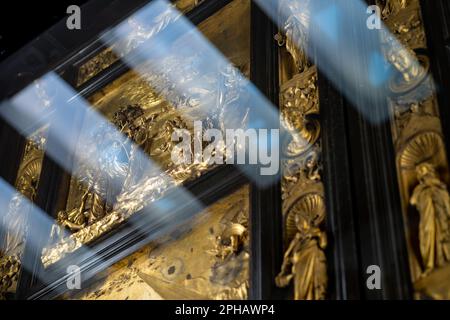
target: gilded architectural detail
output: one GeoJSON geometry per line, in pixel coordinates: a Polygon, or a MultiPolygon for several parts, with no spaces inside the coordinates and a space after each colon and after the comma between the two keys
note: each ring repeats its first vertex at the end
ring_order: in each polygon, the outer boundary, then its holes
{"type": "Polygon", "coordinates": [[[422,258],[424,273],[425,274],[435,269],[446,265],[450,260],[450,197],[446,186],[440,179],[433,165],[425,162],[416,167],[416,173],[419,183],[414,189],[410,199],[410,203],[415,206],[420,214],[419,237],[420,251],[422,258]]]}
{"type": "Polygon", "coordinates": [[[117,136],[101,128],[85,134],[79,141],[97,141],[97,146],[105,146],[105,150],[87,150],[85,145],[79,142],[85,156],[96,159],[100,168],[110,176],[99,176],[96,170],[80,167],[72,180],[67,207],[58,214],[59,225],[54,227],[54,242],[45,248],[42,259],[45,266],[52,264],[68,252],[71,252],[92,241],[105,232],[110,230],[147,205],[160,198],[169,190],[199,176],[214,166],[205,161],[198,163],[176,165],[171,162],[171,151],[176,143],[171,140],[175,128],[193,130],[193,120],[202,120],[205,128],[245,128],[248,110],[246,96],[241,93],[245,91],[246,81],[231,65],[218,66],[214,74],[205,75],[205,81],[198,81],[192,69],[192,75],[183,80],[188,92],[175,91],[172,80],[166,77],[168,73],[177,75],[179,64],[186,65],[187,74],[191,70],[190,65],[198,62],[202,57],[200,52],[190,60],[181,62],[170,56],[160,61],[158,68],[163,68],[163,72],[143,66],[141,76],[131,72],[110,85],[109,89],[97,93],[90,99],[98,109],[103,111],[119,131],[134,142],[133,146],[128,145],[123,141],[111,141],[108,136],[117,136]],[[143,171],[141,166],[149,160],[142,158],[142,154],[149,156],[156,165],[143,171]],[[216,97],[214,106],[200,104],[199,101],[210,101],[210,97],[216,97]],[[109,181],[119,182],[114,190],[107,186],[112,186],[109,181]],[[73,231],[69,236],[65,235],[64,228],[73,231]],[[198,83],[207,83],[206,87],[198,88],[198,83]],[[212,85],[210,79],[217,79],[212,85]],[[155,92],[163,92],[163,97],[155,92]],[[101,154],[106,157],[93,156],[101,154]],[[138,148],[144,152],[137,152],[138,148]]]}
{"type": "Polygon", "coordinates": [[[318,120],[319,107],[318,104],[317,70],[313,67],[303,73],[295,76],[283,86],[281,93],[282,105],[281,112],[281,116],[288,130],[293,133],[291,141],[287,141],[284,147],[284,155],[291,158],[303,155],[317,143],[320,135],[320,124],[318,120]]]}
{"type": "MultiPolygon", "coordinates": [[[[245,128],[249,107],[248,96],[243,95],[248,84],[244,76],[249,75],[250,27],[250,0],[238,0],[231,3],[199,25],[199,30],[230,60],[230,64],[219,65],[200,80],[195,68],[204,58],[201,51],[191,57],[166,56],[156,62],[148,61],[135,70],[128,72],[88,98],[94,109],[104,116],[124,137],[133,142],[134,146],[124,140],[117,140],[117,135],[105,128],[85,128],[79,140],[77,153],[96,161],[102,170],[95,170],[76,162],[65,209],[59,212],[52,233],[52,241],[44,248],[41,259],[44,267],[48,267],[66,255],[92,242],[124,222],[133,214],[162,197],[172,189],[198,177],[213,166],[205,162],[175,166],[170,157],[174,143],[171,136],[175,128],[193,130],[193,120],[202,120],[205,128],[245,128]],[[156,166],[142,170],[141,165],[150,159],[156,166]],[[174,79],[183,83],[181,90],[174,84],[174,79]],[[144,157],[137,152],[137,147],[141,150],[144,157]],[[237,28],[236,21],[242,21],[237,28]],[[99,174],[107,171],[107,176],[99,174]]],[[[145,267],[128,272],[115,282],[108,282],[108,289],[132,278],[148,297],[176,298],[245,299],[248,294],[248,205],[241,191],[239,201],[229,200],[233,207],[223,210],[228,204],[219,201],[220,212],[212,215],[215,219],[224,213],[221,219],[204,225],[200,222],[184,233],[189,240],[181,243],[174,236],[167,245],[151,246],[151,267],[145,262],[145,267]],[[196,252],[203,252],[197,260],[196,252]]],[[[130,36],[120,40],[80,68],[79,85],[87,81],[150,38],[178,19],[180,15],[162,14],[156,21],[141,23],[136,18],[124,21],[127,30],[131,30],[130,36]]],[[[204,1],[181,1],[174,4],[182,11],[181,5],[196,6],[204,1]]],[[[189,46],[181,39],[174,46],[189,46]]],[[[109,294],[96,292],[89,299],[109,294]]]]}
{"type": "Polygon", "coordinates": [[[112,122],[123,135],[123,140],[117,141],[117,134],[110,132],[111,128],[100,128],[94,131],[95,136],[91,138],[99,142],[98,146],[105,146],[107,152],[100,150],[92,150],[85,155],[97,155],[98,159],[98,166],[108,175],[99,175],[95,168],[80,167],[75,177],[84,177],[80,179],[74,178],[73,189],[75,199],[67,209],[58,213],[57,222],[52,231],[54,244],[46,248],[43,253],[43,264],[47,266],[57,261],[66,253],[76,250],[84,244],[89,243],[127,219],[130,215],[143,208],[145,204],[157,200],[167,191],[208,168],[205,164],[195,164],[178,167],[170,164],[170,152],[173,146],[171,135],[175,128],[187,128],[180,117],[160,114],[153,114],[145,118],[143,109],[139,106],[131,105],[119,109],[113,116],[112,122]],[[141,150],[160,165],[144,169],[147,158],[142,158],[141,150]],[[65,227],[75,233],[68,236],[64,231],[65,227]],[[130,140],[135,143],[129,145],[130,140]],[[98,156],[104,154],[104,158],[98,156]]]}
{"type": "MultiPolygon", "coordinates": [[[[449,216],[450,212],[448,191],[443,179],[446,175],[447,165],[441,133],[435,130],[440,121],[437,117],[423,116],[413,116],[410,124],[402,130],[405,136],[412,135],[406,141],[398,140],[398,165],[401,173],[400,182],[404,189],[402,190],[405,197],[405,208],[409,205],[414,208],[418,218],[417,231],[409,235],[413,238],[411,242],[416,244],[417,248],[416,255],[412,260],[413,274],[417,281],[431,274],[437,269],[448,264],[449,235],[447,230],[450,226],[449,216]],[[429,130],[423,130],[428,126],[429,130]]],[[[413,219],[414,213],[407,218],[413,219]]]]}
{"type": "Polygon", "coordinates": [[[152,21],[148,21],[144,19],[138,19],[131,17],[127,20],[122,27],[126,28],[129,32],[126,37],[117,40],[113,34],[112,39],[108,39],[110,45],[93,57],[80,66],[78,70],[77,85],[79,86],[91,79],[120,59],[129,54],[143,43],[151,38],[156,34],[165,29],[169,24],[174,22],[180,18],[182,13],[177,13],[172,10],[173,6],[163,12],[152,21]]]}
{"type": "Polygon", "coordinates": [[[206,208],[190,223],[179,228],[175,231],[154,243],[150,244],[127,258],[111,267],[106,278],[100,280],[96,285],[82,290],[79,295],[80,299],[150,299],[247,299],[248,295],[249,271],[249,241],[248,228],[249,206],[249,186],[244,186],[232,194],[227,196],[206,208]]]}
{"type": "Polygon", "coordinates": [[[289,196],[290,192],[294,185],[299,184],[305,185],[317,183],[321,181],[320,172],[321,168],[320,155],[320,125],[318,119],[319,112],[317,78],[317,72],[314,66],[301,74],[296,75],[282,86],[280,95],[281,107],[280,111],[283,122],[292,134],[290,138],[283,143],[283,181],[282,185],[283,191],[283,198],[289,196]]]}
{"type": "Polygon", "coordinates": [[[77,83],[77,87],[83,84],[97,75],[102,71],[111,66],[115,62],[116,62],[121,58],[113,51],[112,47],[108,47],[100,53],[87,61],[78,68],[77,83]]]}
{"type": "Polygon", "coordinates": [[[387,27],[394,37],[409,50],[413,50],[422,48],[426,48],[426,41],[425,32],[422,21],[419,1],[415,0],[388,0],[386,1],[380,0],[379,4],[382,8],[382,17],[387,27]]]}
{"type": "Polygon", "coordinates": [[[164,12],[152,21],[141,21],[131,18],[126,21],[126,25],[131,31],[127,37],[105,48],[99,53],[82,64],[78,69],[77,82],[77,87],[91,79],[131,52],[141,44],[166,28],[171,23],[175,22],[181,15],[181,13],[187,13],[205,1],[206,0],[176,0],[173,7],[180,11],[180,14],[174,14],[170,11],[164,12]]]}
{"type": "Polygon", "coordinates": [[[386,25],[393,36],[387,36],[388,32],[383,32],[382,40],[387,44],[386,56],[398,73],[392,77],[389,86],[393,94],[389,99],[392,112],[392,132],[397,155],[397,167],[405,221],[410,257],[410,267],[417,298],[432,298],[441,299],[450,296],[450,284],[447,280],[450,274],[448,269],[450,215],[448,187],[449,177],[449,169],[443,141],[437,101],[433,82],[429,73],[429,59],[426,53],[426,43],[425,32],[421,17],[419,0],[394,0],[381,2],[384,6],[383,15],[386,25]]]}
{"type": "Polygon", "coordinates": [[[0,257],[0,300],[5,299],[5,294],[13,288],[17,282],[20,268],[20,261],[18,257],[9,255],[9,256],[0,257]]]}
{"type": "Polygon", "coordinates": [[[151,130],[153,118],[147,119],[143,118],[144,110],[139,105],[127,105],[113,114],[112,124],[124,135],[117,135],[115,129],[109,127],[96,129],[91,138],[98,142],[99,150],[93,150],[91,157],[97,155],[98,163],[95,168],[85,167],[79,168],[77,176],[84,177],[80,180],[83,189],[80,204],[69,211],[62,211],[58,213],[58,220],[60,224],[67,227],[73,231],[77,231],[98,221],[110,213],[119,193],[122,188],[121,184],[125,185],[134,184],[136,179],[143,171],[141,163],[136,163],[135,158],[137,148],[141,148],[156,160],[160,157],[167,156],[166,152],[171,146],[170,135],[175,127],[184,128],[182,121],[178,118],[168,119],[164,122],[168,132],[151,130]],[[113,181],[119,181],[116,187],[113,181]],[[106,174],[99,174],[99,169],[106,174]],[[130,140],[135,144],[130,146],[130,140]]]}
{"type": "Polygon", "coordinates": [[[175,3],[176,8],[182,12],[184,13],[188,12],[203,3],[207,1],[208,0],[176,0],[175,3]]]}
{"type": "Polygon", "coordinates": [[[411,0],[377,0],[378,6],[379,4],[382,8],[382,15],[385,19],[392,15],[397,14],[403,9],[404,9],[408,6],[407,5],[411,3],[411,0]]]}
{"type": "Polygon", "coordinates": [[[20,258],[23,250],[24,240],[27,231],[26,228],[28,215],[31,208],[31,203],[35,200],[37,193],[37,189],[43,158],[43,149],[45,142],[45,138],[41,133],[37,133],[28,139],[24,150],[24,154],[17,175],[15,186],[18,192],[12,199],[9,205],[9,209],[4,218],[3,226],[5,224],[7,230],[0,252],[0,296],[8,292],[14,291],[20,266],[20,258]]]}
{"type": "Polygon", "coordinates": [[[292,133],[291,137],[283,142],[282,149],[283,160],[282,165],[283,174],[282,179],[282,187],[285,252],[280,272],[275,280],[278,287],[286,287],[292,283],[294,288],[293,297],[297,300],[317,300],[326,298],[327,284],[327,265],[324,251],[327,245],[326,234],[323,230],[323,225],[326,215],[321,178],[321,158],[319,111],[319,101],[317,81],[317,69],[311,65],[307,57],[307,48],[309,17],[309,1],[301,2],[288,2],[296,13],[287,19],[283,31],[283,42],[278,35],[279,45],[283,46],[280,51],[286,50],[290,55],[281,54],[281,79],[286,80],[281,84],[280,97],[280,106],[281,120],[286,128],[292,133]],[[294,68],[291,67],[293,61],[294,68]]]}
{"type": "Polygon", "coordinates": [[[387,59],[398,73],[398,76],[392,78],[390,84],[391,91],[395,94],[404,94],[411,90],[413,90],[427,78],[429,69],[429,58],[421,52],[426,48],[425,32],[423,26],[420,13],[420,7],[418,1],[398,1],[387,1],[384,5],[383,16],[388,32],[382,32],[382,39],[385,44],[385,54],[387,59]]]}
{"type": "MultiPolygon", "coordinates": [[[[321,184],[310,185],[310,186],[294,199],[285,200],[286,205],[285,230],[288,243],[280,273],[276,278],[276,284],[280,287],[287,287],[291,281],[294,285],[294,299],[299,300],[315,300],[324,299],[326,295],[327,281],[326,260],[324,250],[327,245],[326,233],[321,229],[325,216],[325,208],[323,196],[323,192],[321,184]]],[[[299,185],[297,190],[301,190],[299,185]]]]}
{"type": "Polygon", "coordinates": [[[309,8],[310,4],[310,0],[304,1],[300,1],[284,0],[282,4],[287,6],[293,14],[287,18],[284,24],[282,32],[285,40],[285,46],[287,50],[291,55],[297,70],[300,73],[306,70],[311,65],[308,58],[307,45],[308,47],[308,34],[310,19],[310,12],[309,8]]]}
{"type": "Polygon", "coordinates": [[[20,165],[16,181],[16,188],[19,193],[12,200],[10,204],[10,209],[5,219],[10,230],[15,230],[10,233],[7,233],[5,242],[4,251],[17,254],[21,251],[21,246],[23,242],[24,230],[26,215],[24,212],[28,211],[26,207],[30,204],[23,200],[22,196],[24,196],[30,201],[34,201],[37,193],[37,187],[41,170],[43,155],[43,146],[45,142],[45,138],[41,137],[29,139],[26,145],[23,158],[20,165]]]}

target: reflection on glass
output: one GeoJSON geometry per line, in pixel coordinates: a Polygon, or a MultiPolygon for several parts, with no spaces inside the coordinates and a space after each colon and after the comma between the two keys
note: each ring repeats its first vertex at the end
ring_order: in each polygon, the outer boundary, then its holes
{"type": "MultiPolygon", "coordinates": [[[[184,100],[180,100],[168,102],[165,98],[155,92],[148,80],[153,74],[142,75],[132,70],[89,98],[90,103],[110,121],[117,130],[140,147],[177,185],[193,179],[214,166],[205,163],[186,165],[174,165],[171,160],[171,153],[175,144],[172,140],[173,129],[184,129],[193,130],[193,120],[203,120],[202,116],[179,111],[183,106],[184,100]]],[[[76,164],[74,176],[71,181],[66,209],[58,213],[58,223],[73,232],[94,233],[102,234],[98,227],[105,229],[114,207],[126,206],[126,211],[138,210],[143,204],[130,209],[134,200],[141,191],[131,177],[137,177],[142,170],[142,165],[133,160],[133,152],[127,144],[126,140],[114,140],[115,134],[110,134],[98,124],[92,128],[84,124],[76,151],[88,158],[95,159],[95,155],[102,154],[95,167],[76,164]],[[111,188],[112,180],[123,180],[124,184],[121,190],[111,188]],[[102,175],[97,176],[95,171],[98,166],[108,172],[108,176],[102,175]],[[96,141],[95,148],[91,147],[89,141],[96,141]],[[134,163],[133,168],[128,164],[130,161],[134,163]]],[[[198,29],[215,42],[222,43],[223,48],[240,67],[248,73],[249,63],[249,18],[246,29],[237,30],[235,22],[242,16],[249,16],[249,0],[233,2],[201,24],[198,29]],[[223,44],[234,43],[233,51],[223,44]],[[214,28],[216,22],[220,22],[220,28],[214,28]]],[[[156,181],[153,185],[149,183],[144,187],[148,190],[165,188],[156,181]]],[[[150,39],[156,30],[149,33],[142,31],[141,38],[150,39]]],[[[218,95],[216,87],[221,83],[215,83],[209,94],[218,95]]],[[[60,232],[56,228],[52,239],[57,243],[60,232]]],[[[219,94],[226,95],[230,88],[223,87],[219,94]]],[[[214,79],[215,74],[206,74],[204,78],[214,79]]],[[[142,200],[148,204],[154,198],[150,197],[142,200]]],[[[219,67],[214,72],[222,79],[219,67]]],[[[205,100],[205,91],[198,97],[205,100]]],[[[195,103],[195,96],[188,99],[195,103]]],[[[197,88],[201,91],[209,88],[197,88]]],[[[165,79],[155,79],[160,82],[165,79]]],[[[186,68],[190,67],[186,61],[186,68]]],[[[244,104],[241,109],[246,110],[244,104]]],[[[171,60],[169,55],[166,59],[171,60]]],[[[167,86],[166,91],[171,89],[167,86]]]]}

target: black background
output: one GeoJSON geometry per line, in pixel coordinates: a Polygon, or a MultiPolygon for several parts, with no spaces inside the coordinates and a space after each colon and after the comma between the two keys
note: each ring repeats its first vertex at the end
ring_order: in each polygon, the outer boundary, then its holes
{"type": "Polygon", "coordinates": [[[0,62],[32,40],[37,37],[43,32],[56,23],[67,16],[66,10],[68,6],[73,4],[81,6],[89,0],[56,0],[50,1],[48,0],[32,1],[5,0],[0,2],[0,62]]]}

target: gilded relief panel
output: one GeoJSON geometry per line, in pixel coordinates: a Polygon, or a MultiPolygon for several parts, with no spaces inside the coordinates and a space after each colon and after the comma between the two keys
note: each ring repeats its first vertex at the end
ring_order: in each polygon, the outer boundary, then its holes
{"type": "Polygon", "coordinates": [[[91,287],[82,290],[80,294],[71,298],[94,300],[117,299],[247,299],[248,292],[249,250],[248,218],[249,214],[249,187],[245,186],[235,192],[203,210],[190,224],[160,240],[147,246],[111,267],[98,282],[91,287]]]}
{"type": "Polygon", "coordinates": [[[389,83],[392,95],[389,99],[392,112],[392,132],[396,151],[397,169],[402,200],[410,258],[411,273],[417,299],[450,299],[450,293],[450,202],[448,190],[449,176],[449,168],[443,141],[438,105],[432,78],[429,72],[429,60],[424,29],[418,0],[392,0],[379,2],[383,7],[383,18],[388,28],[399,41],[401,45],[394,45],[390,36],[383,35],[383,42],[391,44],[392,49],[386,51],[387,57],[398,72],[389,83]],[[419,61],[418,65],[412,61],[419,61]]]}
{"type": "MultiPolygon", "coordinates": [[[[192,74],[189,98],[175,90],[168,80],[147,70],[145,63],[134,70],[130,71],[90,97],[89,101],[94,108],[113,124],[113,128],[83,128],[83,133],[79,140],[78,153],[98,161],[98,167],[103,169],[108,175],[99,175],[98,171],[82,165],[76,165],[75,173],[71,181],[66,209],[58,213],[57,223],[53,229],[51,243],[44,249],[42,260],[45,266],[49,266],[65,255],[96,239],[102,234],[109,231],[148,204],[160,198],[170,189],[193,179],[214,167],[205,161],[198,163],[174,165],[171,158],[172,151],[177,142],[172,141],[172,134],[175,129],[186,129],[193,135],[194,120],[203,120],[205,130],[210,127],[222,128],[221,123],[230,108],[242,109],[242,119],[234,119],[238,124],[245,120],[246,106],[240,96],[245,84],[238,80],[240,75],[225,66],[218,66],[215,74],[207,74],[198,82],[198,75],[192,74]],[[208,101],[218,96],[223,97],[220,103],[205,113],[197,101],[208,101]],[[148,167],[146,159],[139,159],[139,149],[156,165],[148,167]],[[125,140],[115,138],[112,131],[118,130],[123,136],[125,140]],[[96,141],[96,150],[91,147],[89,141],[96,141]],[[206,83],[206,87],[198,87],[198,83],[206,83]],[[116,181],[124,181],[118,187],[116,181]],[[125,141],[134,141],[133,146],[125,141]],[[156,92],[164,92],[163,97],[156,92]]],[[[250,0],[236,0],[200,24],[199,29],[245,75],[249,75],[249,18],[250,0]]],[[[180,66],[180,61],[175,61],[169,56],[157,62],[167,70],[174,70],[180,66]]],[[[202,59],[200,52],[192,61],[182,61],[188,71],[190,63],[196,64],[196,59],[202,59]]],[[[176,45],[187,45],[181,42],[176,45]]]]}

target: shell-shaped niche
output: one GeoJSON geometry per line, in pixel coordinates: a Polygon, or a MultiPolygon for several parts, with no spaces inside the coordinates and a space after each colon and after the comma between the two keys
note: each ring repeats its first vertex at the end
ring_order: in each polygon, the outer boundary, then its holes
{"type": "Polygon", "coordinates": [[[32,200],[35,195],[41,171],[42,162],[43,156],[43,150],[37,149],[32,149],[30,153],[26,155],[21,164],[18,173],[17,189],[24,195],[32,200]]]}
{"type": "Polygon", "coordinates": [[[294,202],[288,210],[286,218],[286,237],[288,242],[294,237],[298,230],[296,225],[295,216],[299,214],[309,222],[312,227],[317,227],[321,224],[324,219],[325,215],[325,205],[323,197],[319,194],[315,193],[311,193],[304,195],[294,202]]]}
{"type": "Polygon", "coordinates": [[[441,135],[437,132],[431,131],[421,133],[414,136],[407,142],[401,154],[400,159],[400,164],[401,168],[406,169],[413,169],[419,164],[425,162],[434,163],[432,164],[438,165],[440,151],[444,150],[444,147],[441,135]]]}

